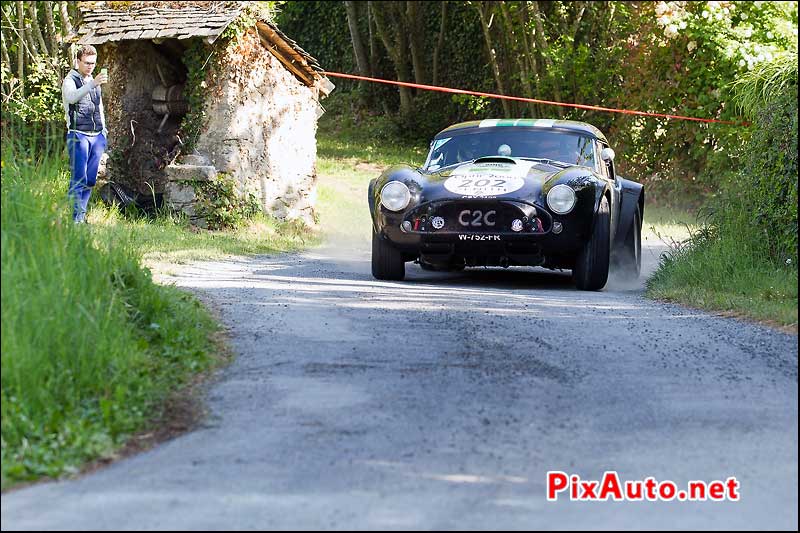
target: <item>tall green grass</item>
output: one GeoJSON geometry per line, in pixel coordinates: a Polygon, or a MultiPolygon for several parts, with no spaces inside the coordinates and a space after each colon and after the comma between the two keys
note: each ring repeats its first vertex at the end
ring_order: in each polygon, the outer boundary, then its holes
{"type": "Polygon", "coordinates": [[[789,264],[779,265],[765,259],[763,247],[751,245],[745,230],[739,235],[720,234],[712,227],[705,225],[695,230],[687,240],[674,244],[670,252],[666,254],[659,268],[647,282],[649,297],[686,304],[694,307],[725,312],[738,316],[786,327],[796,332],[798,321],[798,271],[796,265],[789,264]]]}
{"type": "Polygon", "coordinates": [[[61,150],[31,150],[5,138],[2,149],[2,331],[0,336],[2,363],[2,487],[43,476],[56,476],[76,471],[86,460],[109,454],[156,414],[176,384],[213,364],[211,335],[218,327],[200,304],[190,296],[174,288],[154,284],[148,271],[140,268],[141,253],[134,240],[120,235],[113,239],[95,239],[93,226],[73,225],[65,195],[69,176],[61,150]]]}
{"type": "Polygon", "coordinates": [[[123,214],[114,206],[106,206],[99,202],[94,202],[89,211],[88,220],[92,226],[92,234],[95,241],[107,243],[129,241],[147,266],[171,264],[181,264],[193,261],[218,259],[235,255],[255,255],[295,251],[318,243],[321,237],[318,232],[306,226],[300,221],[279,221],[261,213],[232,230],[203,230],[192,227],[187,218],[165,209],[155,217],[133,214],[123,214]]]}

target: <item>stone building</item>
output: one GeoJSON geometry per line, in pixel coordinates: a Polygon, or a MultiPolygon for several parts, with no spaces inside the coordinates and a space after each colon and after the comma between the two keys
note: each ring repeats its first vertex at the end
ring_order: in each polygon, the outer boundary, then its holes
{"type": "Polygon", "coordinates": [[[83,2],[78,44],[93,44],[99,52],[97,71],[106,66],[111,80],[103,88],[109,139],[107,177],[143,194],[164,193],[165,201],[186,212],[201,226],[193,205],[194,191],[202,181],[233,178],[239,195],[253,194],[264,211],[280,218],[299,218],[313,224],[316,176],[316,126],[323,109],[318,102],[333,89],[318,63],[247,2],[83,2]]]}

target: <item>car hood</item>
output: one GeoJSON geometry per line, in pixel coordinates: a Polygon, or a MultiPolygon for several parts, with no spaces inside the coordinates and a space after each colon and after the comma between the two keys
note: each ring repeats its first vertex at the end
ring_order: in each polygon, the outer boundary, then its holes
{"type": "Polygon", "coordinates": [[[446,168],[441,171],[427,172],[419,172],[424,179],[420,201],[425,202],[457,198],[500,198],[537,199],[561,178],[579,174],[584,176],[593,174],[588,167],[572,166],[567,167],[527,160],[503,157],[480,160],[446,168]]]}

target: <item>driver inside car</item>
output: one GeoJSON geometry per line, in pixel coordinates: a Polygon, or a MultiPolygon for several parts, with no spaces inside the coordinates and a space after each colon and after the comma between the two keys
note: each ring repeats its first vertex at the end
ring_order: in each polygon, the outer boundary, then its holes
{"type": "Polygon", "coordinates": [[[470,161],[478,158],[485,154],[483,152],[480,141],[477,137],[477,135],[467,135],[458,146],[457,157],[458,162],[470,161]]]}

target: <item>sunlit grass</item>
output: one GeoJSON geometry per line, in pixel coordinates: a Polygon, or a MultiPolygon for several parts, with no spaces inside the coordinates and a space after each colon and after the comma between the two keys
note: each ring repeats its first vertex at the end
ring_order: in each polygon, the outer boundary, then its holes
{"type": "Polygon", "coordinates": [[[322,117],[318,137],[318,153],[317,166],[319,179],[317,209],[320,219],[321,230],[329,240],[345,240],[363,244],[370,241],[370,219],[367,196],[369,180],[377,177],[388,167],[398,164],[422,165],[428,150],[423,146],[407,146],[382,142],[359,135],[352,129],[342,127],[336,117],[322,117]]]}
{"type": "Polygon", "coordinates": [[[773,265],[753,249],[746,238],[737,239],[729,237],[709,238],[704,234],[705,228],[698,228],[692,235],[692,240],[674,245],[660,267],[648,281],[648,296],[655,298],[680,303],[782,326],[796,333],[798,322],[798,274],[797,265],[773,265]]]}
{"type": "Polygon", "coordinates": [[[129,217],[121,215],[117,209],[96,203],[90,211],[88,217],[93,237],[100,242],[109,242],[128,239],[134,244],[138,252],[147,263],[169,263],[182,264],[193,261],[219,259],[236,255],[255,255],[295,251],[319,242],[320,235],[296,221],[281,222],[271,217],[259,215],[235,230],[213,231],[192,227],[185,218],[174,214],[165,213],[154,219],[129,217]]]}
{"type": "Polygon", "coordinates": [[[646,204],[642,229],[642,236],[643,242],[649,241],[668,245],[688,239],[693,231],[698,227],[699,221],[697,215],[690,212],[667,208],[652,204],[646,204]]]}
{"type": "Polygon", "coordinates": [[[126,229],[122,221],[114,233],[104,233],[103,226],[73,224],[65,196],[68,179],[60,154],[30,156],[22,149],[4,140],[2,155],[2,393],[2,488],[20,481],[76,473],[86,461],[110,455],[159,413],[169,395],[196,373],[216,365],[216,349],[210,337],[218,328],[209,314],[194,298],[176,288],[157,285],[140,265],[140,246],[135,229],[126,229]]]}

